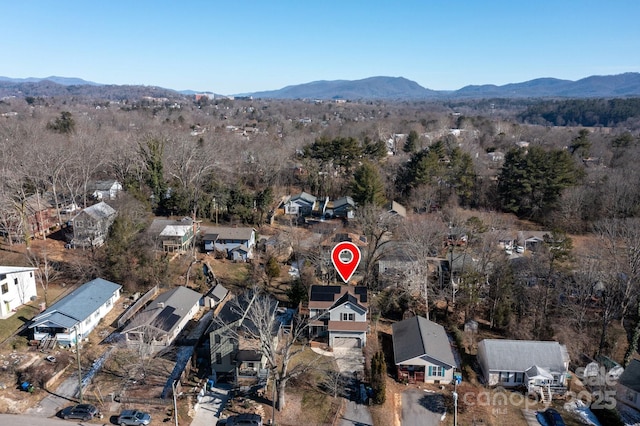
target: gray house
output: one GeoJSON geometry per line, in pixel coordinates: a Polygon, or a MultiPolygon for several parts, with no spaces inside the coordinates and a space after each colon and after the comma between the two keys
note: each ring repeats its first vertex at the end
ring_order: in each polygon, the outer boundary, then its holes
{"type": "Polygon", "coordinates": [[[453,381],[454,375],[454,370],[458,367],[448,338],[443,326],[418,316],[392,324],[392,334],[395,363],[399,380],[411,383],[449,383],[453,381]]]}
{"type": "Polygon", "coordinates": [[[116,180],[105,180],[95,181],[91,186],[92,195],[95,199],[100,200],[112,200],[116,199],[118,195],[123,189],[122,184],[116,180]]]}
{"type": "Polygon", "coordinates": [[[144,311],[137,315],[123,330],[127,346],[134,348],[144,344],[152,353],[170,346],[191,319],[198,313],[200,306],[201,294],[186,287],[180,286],[160,295],[146,307],[144,311]]]}
{"type": "Polygon", "coordinates": [[[640,410],[640,360],[636,359],[632,359],[620,376],[616,386],[616,390],[615,394],[616,400],[629,406],[636,410],[640,410]]]}
{"type": "Polygon", "coordinates": [[[529,392],[542,395],[543,401],[549,401],[552,393],[563,393],[566,389],[566,380],[569,363],[569,356],[565,346],[553,341],[506,340],[498,339],[483,339],[478,345],[477,356],[486,385],[498,385],[505,387],[525,387],[529,392]]]}
{"type": "MultiPolygon", "coordinates": [[[[220,310],[216,318],[206,332],[209,336],[211,367],[218,376],[226,375],[236,380],[240,379],[255,380],[266,379],[268,373],[267,368],[267,360],[256,346],[255,342],[244,339],[243,336],[247,330],[255,330],[255,326],[247,316],[250,308],[258,296],[254,293],[250,292],[226,301],[220,310]]],[[[278,301],[272,298],[271,313],[275,318],[278,305],[278,301]]],[[[278,335],[280,330],[273,330],[274,344],[277,344],[278,335]]]]}
{"type": "Polygon", "coordinates": [[[349,196],[345,196],[328,203],[325,211],[325,215],[329,217],[340,218],[353,219],[355,214],[355,208],[356,208],[354,200],[349,196]]]}
{"type": "Polygon", "coordinates": [[[110,228],[116,217],[116,210],[104,202],[100,202],[83,210],[72,219],[73,231],[73,238],[71,242],[73,247],[89,248],[90,247],[98,247],[104,244],[110,228]]]}
{"type": "Polygon", "coordinates": [[[301,192],[301,193],[290,197],[284,201],[284,211],[286,215],[306,216],[310,216],[314,210],[317,210],[317,204],[318,202],[317,197],[312,195],[305,192],[301,192]]]}
{"type": "Polygon", "coordinates": [[[53,340],[62,345],[75,345],[77,341],[85,338],[112,309],[116,301],[120,298],[122,286],[118,284],[99,278],[97,278],[83,285],[52,305],[34,318],[29,326],[33,331],[33,339],[37,341],[47,340],[53,340]]]}
{"type": "Polygon", "coordinates": [[[202,231],[204,235],[202,238],[205,252],[218,251],[225,253],[229,259],[237,261],[246,261],[253,258],[253,251],[256,241],[256,232],[254,228],[246,227],[203,227],[202,231]]]}

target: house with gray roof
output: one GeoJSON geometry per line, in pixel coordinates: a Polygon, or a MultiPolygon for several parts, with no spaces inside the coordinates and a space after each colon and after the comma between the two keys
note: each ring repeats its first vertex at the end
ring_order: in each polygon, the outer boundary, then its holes
{"type": "Polygon", "coordinates": [[[175,252],[180,253],[184,252],[191,246],[195,233],[194,224],[185,224],[181,225],[166,225],[159,235],[159,238],[162,243],[162,248],[164,252],[173,253],[175,252]]]}
{"type": "Polygon", "coordinates": [[[354,200],[349,196],[345,196],[328,202],[325,209],[324,214],[328,217],[349,219],[353,219],[355,215],[355,211],[356,207],[354,200]]]}
{"type": "Polygon", "coordinates": [[[640,410],[640,360],[636,359],[632,359],[624,370],[617,381],[615,394],[616,400],[637,410],[640,410]]]}
{"type": "Polygon", "coordinates": [[[116,217],[116,210],[104,202],[100,202],[83,210],[72,219],[73,233],[72,246],[83,248],[98,247],[104,244],[110,228],[116,217]]]}
{"type": "Polygon", "coordinates": [[[122,184],[116,180],[102,180],[93,182],[91,185],[92,196],[98,200],[112,200],[116,199],[118,195],[123,189],[122,184]]]}
{"type": "Polygon", "coordinates": [[[222,284],[217,284],[209,290],[205,296],[205,306],[212,308],[214,308],[221,304],[226,300],[230,293],[222,284]]]}
{"type": "Polygon", "coordinates": [[[327,338],[329,347],[356,347],[361,348],[366,346],[367,331],[369,326],[367,317],[368,309],[368,295],[366,286],[332,285],[311,285],[308,304],[309,318],[309,332],[311,338],[327,338]]]}
{"type": "Polygon", "coordinates": [[[567,373],[570,360],[565,346],[553,341],[508,340],[498,339],[484,339],[478,343],[477,356],[483,375],[486,384],[490,386],[497,385],[504,387],[525,387],[530,392],[540,393],[545,401],[551,397],[551,392],[561,393],[565,391],[567,373]]]}
{"type": "MultiPolygon", "coordinates": [[[[211,367],[219,377],[226,375],[231,377],[235,380],[241,379],[245,382],[262,379],[266,379],[268,372],[266,358],[256,345],[255,341],[245,338],[245,335],[257,334],[256,327],[251,318],[251,308],[254,303],[265,304],[260,306],[266,307],[272,318],[277,319],[278,301],[270,296],[263,296],[251,291],[236,297],[231,297],[223,304],[214,320],[207,331],[209,339],[211,367]],[[261,297],[269,297],[266,301],[261,297]]],[[[277,346],[281,323],[277,320],[273,322],[276,327],[272,331],[273,344],[277,346]]]]}
{"type": "Polygon", "coordinates": [[[316,196],[307,193],[303,191],[299,194],[293,196],[289,196],[283,203],[284,211],[286,215],[305,216],[310,216],[314,211],[318,210],[318,200],[316,196]]]}
{"type": "Polygon", "coordinates": [[[444,327],[421,316],[420,315],[392,324],[392,333],[394,356],[394,361],[397,367],[398,380],[413,383],[449,383],[453,381],[454,371],[458,366],[449,340],[444,327]]]}
{"type": "Polygon", "coordinates": [[[128,347],[133,348],[139,348],[143,346],[153,353],[170,346],[188,323],[198,313],[200,306],[201,294],[184,286],[180,286],[161,294],[127,324],[122,332],[128,347]]]}
{"type": "Polygon", "coordinates": [[[54,340],[60,345],[71,346],[84,339],[112,309],[114,305],[121,295],[122,285],[98,278],[84,284],[52,305],[41,313],[34,317],[29,327],[33,332],[33,339],[37,341],[54,340]]]}
{"type": "Polygon", "coordinates": [[[203,227],[202,230],[203,235],[202,239],[205,252],[218,251],[224,253],[230,259],[236,261],[246,261],[253,258],[253,249],[256,243],[256,229],[249,227],[203,227]]]}

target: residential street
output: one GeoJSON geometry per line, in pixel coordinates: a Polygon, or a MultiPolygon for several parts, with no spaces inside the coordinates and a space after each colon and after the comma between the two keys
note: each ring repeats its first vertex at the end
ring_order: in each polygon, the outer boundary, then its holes
{"type": "Polygon", "coordinates": [[[0,424],[5,425],[10,425],[15,424],[33,426],[71,426],[69,425],[78,426],[89,426],[92,424],[80,421],[74,422],[67,421],[60,419],[26,415],[0,414],[0,424]]]}
{"type": "Polygon", "coordinates": [[[417,389],[409,389],[402,393],[402,415],[401,422],[402,426],[436,426],[440,425],[446,411],[444,397],[439,394],[417,389]]]}

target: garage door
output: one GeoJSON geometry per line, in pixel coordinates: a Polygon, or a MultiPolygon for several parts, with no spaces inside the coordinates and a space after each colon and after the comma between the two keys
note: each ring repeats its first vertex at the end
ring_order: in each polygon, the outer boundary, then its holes
{"type": "Polygon", "coordinates": [[[334,347],[359,348],[360,348],[360,340],[359,338],[337,337],[335,338],[334,339],[334,347]]]}

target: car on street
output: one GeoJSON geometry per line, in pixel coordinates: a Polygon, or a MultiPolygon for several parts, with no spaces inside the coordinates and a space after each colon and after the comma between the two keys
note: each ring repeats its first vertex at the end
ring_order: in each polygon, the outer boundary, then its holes
{"type": "Polygon", "coordinates": [[[552,408],[547,408],[543,413],[543,417],[546,422],[548,426],[564,426],[566,425],[558,411],[552,408]]]}
{"type": "Polygon", "coordinates": [[[98,410],[94,405],[88,404],[76,404],[78,405],[70,406],[65,408],[60,412],[60,416],[66,420],[69,419],[80,419],[85,421],[89,421],[95,417],[100,417],[100,414],[98,410]]]}
{"type": "Polygon", "coordinates": [[[263,426],[262,417],[258,414],[244,413],[243,414],[235,415],[231,416],[226,419],[226,426],[263,426]]]}
{"type": "Polygon", "coordinates": [[[121,426],[128,426],[149,425],[151,422],[151,417],[148,413],[136,410],[123,410],[118,417],[117,423],[121,426]]]}

